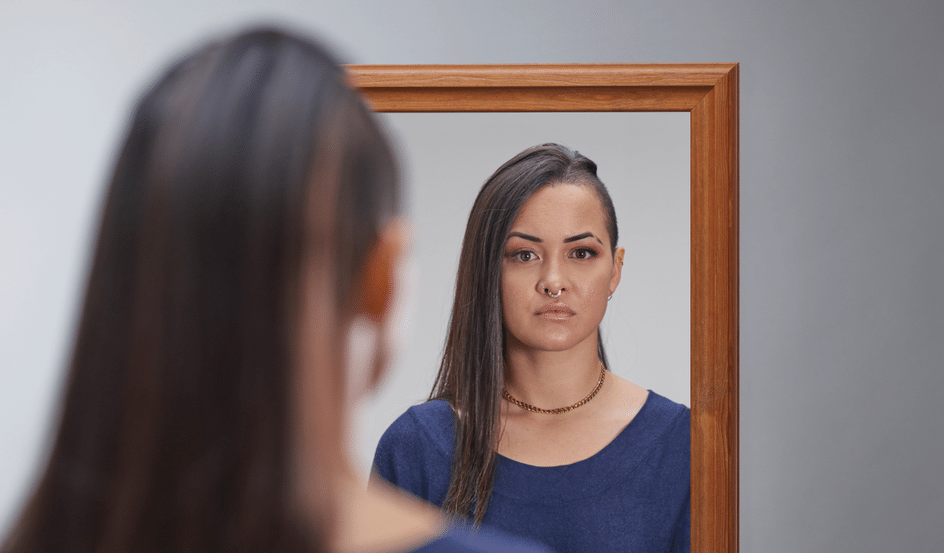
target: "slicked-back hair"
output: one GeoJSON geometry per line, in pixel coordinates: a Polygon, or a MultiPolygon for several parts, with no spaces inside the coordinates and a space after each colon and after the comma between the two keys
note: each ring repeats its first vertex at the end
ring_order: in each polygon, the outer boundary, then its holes
{"type": "Polygon", "coordinates": [[[254,29],[208,45],[173,65],[141,97],[133,114],[108,187],[64,391],[59,420],[45,471],[2,548],[3,553],[293,552],[326,550],[334,514],[330,485],[303,513],[295,490],[301,478],[311,485],[325,484],[336,447],[344,376],[337,346],[352,302],[353,282],[384,221],[398,210],[398,186],[393,156],[373,116],[358,95],[345,84],[345,75],[332,55],[312,41],[275,29],[254,29]],[[315,440],[323,446],[309,467],[294,467],[297,398],[294,389],[300,374],[317,381],[320,422],[315,440]],[[302,314],[315,312],[317,324],[303,324],[302,314]]]}
{"type": "MultiPolygon", "coordinates": [[[[561,184],[577,184],[591,187],[600,199],[613,254],[619,237],[614,206],[606,188],[597,176],[597,165],[585,156],[558,144],[547,143],[527,149],[506,162],[485,182],[473,204],[464,236],[457,275],[455,295],[442,362],[429,399],[446,399],[458,415],[451,481],[443,506],[450,513],[472,518],[479,524],[485,515],[494,480],[501,394],[504,378],[505,333],[502,312],[502,262],[509,231],[520,210],[536,191],[546,186],[561,184]]],[[[607,366],[606,356],[598,327],[598,357],[607,366]]]]}

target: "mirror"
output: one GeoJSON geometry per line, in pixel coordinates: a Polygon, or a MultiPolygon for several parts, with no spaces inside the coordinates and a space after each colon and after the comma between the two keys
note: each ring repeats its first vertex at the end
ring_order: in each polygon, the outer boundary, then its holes
{"type": "MultiPolygon", "coordinates": [[[[500,66],[348,66],[352,80],[378,112],[687,112],[690,119],[690,253],[690,391],[692,414],[692,546],[695,551],[737,552],[738,398],[738,66],[734,64],[703,64],[699,65],[548,65],[500,66]]],[[[496,166],[530,143],[516,150],[505,152],[484,174],[470,175],[474,183],[472,194],[496,166]]],[[[455,245],[445,253],[447,263],[454,268],[459,249],[455,245]]],[[[568,144],[585,152],[593,159],[593,153],[579,144],[568,144]]],[[[471,198],[458,218],[464,223],[471,198]]],[[[441,345],[441,336],[438,343],[426,342],[435,352],[441,345]]],[[[428,390],[428,383],[418,383],[420,390],[428,390]]],[[[603,181],[613,188],[603,172],[603,181]]]]}
{"type": "Polygon", "coordinates": [[[609,303],[601,328],[612,372],[675,401],[690,406],[690,272],[689,117],[687,113],[622,113],[409,113],[381,114],[401,152],[408,213],[412,215],[414,252],[421,305],[411,316],[410,336],[377,400],[367,408],[374,415],[363,417],[367,427],[362,457],[368,459],[386,426],[408,407],[425,400],[436,372],[447,329],[460,250],[468,212],[481,185],[496,168],[523,149],[550,140],[577,149],[597,163],[599,176],[609,188],[620,226],[620,244],[627,250],[621,285],[609,303]]]}

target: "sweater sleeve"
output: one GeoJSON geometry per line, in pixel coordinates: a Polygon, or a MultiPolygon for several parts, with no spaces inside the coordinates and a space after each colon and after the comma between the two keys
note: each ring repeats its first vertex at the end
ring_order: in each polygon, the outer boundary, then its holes
{"type": "Polygon", "coordinates": [[[677,445],[676,457],[681,459],[681,467],[678,471],[678,480],[686,483],[685,490],[685,498],[678,518],[672,533],[671,553],[690,553],[691,547],[691,496],[690,471],[691,440],[690,436],[691,414],[690,409],[684,408],[675,425],[674,440],[677,445]]]}
{"type": "Polygon", "coordinates": [[[448,488],[451,468],[451,443],[446,445],[444,437],[447,433],[430,431],[430,426],[452,425],[451,421],[440,416],[436,409],[428,403],[411,408],[392,423],[382,436],[374,454],[372,478],[381,477],[394,485],[427,501],[441,506],[448,488]]]}
{"type": "Polygon", "coordinates": [[[672,538],[671,553],[690,553],[691,547],[691,533],[690,529],[691,525],[690,510],[691,512],[690,496],[686,498],[682,514],[674,530],[672,538]]]}

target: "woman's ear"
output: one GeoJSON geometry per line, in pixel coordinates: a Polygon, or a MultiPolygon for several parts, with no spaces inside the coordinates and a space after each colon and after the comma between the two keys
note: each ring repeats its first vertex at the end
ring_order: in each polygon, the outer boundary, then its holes
{"type": "Polygon", "coordinates": [[[379,234],[376,242],[367,257],[355,298],[355,315],[362,315],[379,324],[388,316],[396,293],[397,269],[409,246],[409,236],[408,225],[397,217],[385,225],[379,234]]]}
{"type": "Polygon", "coordinates": [[[349,392],[353,398],[358,398],[376,387],[386,371],[388,357],[395,346],[392,328],[397,321],[391,321],[393,312],[398,307],[395,301],[405,291],[397,289],[403,286],[401,264],[409,249],[410,237],[407,224],[402,219],[394,219],[382,229],[364,264],[364,271],[361,275],[355,297],[353,319],[348,338],[348,348],[349,392]]]}
{"type": "Polygon", "coordinates": [[[611,296],[616,290],[621,279],[621,272],[625,253],[625,249],[622,247],[617,247],[614,253],[614,259],[609,290],[611,296]]]}

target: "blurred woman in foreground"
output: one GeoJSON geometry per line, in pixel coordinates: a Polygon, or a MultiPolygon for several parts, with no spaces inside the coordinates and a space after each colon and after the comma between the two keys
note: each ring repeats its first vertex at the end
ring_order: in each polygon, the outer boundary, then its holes
{"type": "Polygon", "coordinates": [[[46,468],[1,551],[24,552],[401,551],[518,550],[507,543],[450,529],[437,512],[386,488],[366,490],[350,467],[348,452],[350,403],[376,382],[383,368],[397,268],[405,242],[393,155],[372,115],[358,95],[346,86],[343,71],[325,50],[310,41],[275,30],[255,30],[206,46],[172,66],[141,98],[134,113],[108,189],[72,356],[59,423],[46,468]]]}

